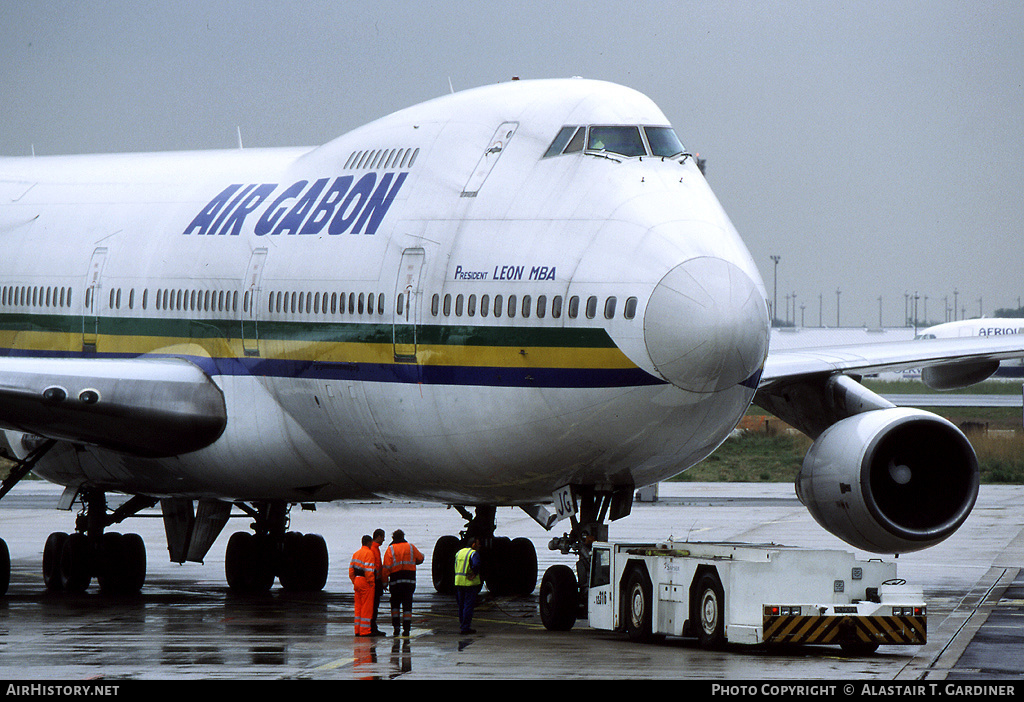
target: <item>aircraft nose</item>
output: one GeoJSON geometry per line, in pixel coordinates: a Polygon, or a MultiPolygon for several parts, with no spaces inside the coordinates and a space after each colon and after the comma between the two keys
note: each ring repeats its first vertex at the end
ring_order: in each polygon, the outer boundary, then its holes
{"type": "Polygon", "coordinates": [[[762,367],[767,353],[769,334],[769,324],[765,300],[754,281],[736,265],[716,257],[693,258],[673,268],[655,287],[647,306],[644,318],[644,336],[649,355],[658,372],[675,386],[698,393],[716,392],[750,380],[762,367]]]}

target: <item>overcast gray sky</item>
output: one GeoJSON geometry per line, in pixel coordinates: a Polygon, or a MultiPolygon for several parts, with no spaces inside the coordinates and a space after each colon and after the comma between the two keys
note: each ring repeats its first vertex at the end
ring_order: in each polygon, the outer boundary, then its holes
{"type": "Polygon", "coordinates": [[[0,9],[0,155],[50,154],[234,147],[239,126],[246,147],[319,144],[386,113],[447,92],[510,79],[579,76],[620,82],[648,94],[668,116],[685,144],[708,159],[708,180],[754,255],[772,297],[774,274],[771,255],[778,255],[778,316],[787,307],[808,325],[835,324],[838,288],[841,324],[878,326],[880,296],[884,325],[901,324],[907,295],[919,295],[919,315],[943,322],[955,295],[969,316],[1018,305],[1024,293],[1021,218],[1024,211],[1024,87],[1024,3],[975,1],[793,2],[468,2],[176,1],[172,0],[94,1],[3,0],[0,9]]]}

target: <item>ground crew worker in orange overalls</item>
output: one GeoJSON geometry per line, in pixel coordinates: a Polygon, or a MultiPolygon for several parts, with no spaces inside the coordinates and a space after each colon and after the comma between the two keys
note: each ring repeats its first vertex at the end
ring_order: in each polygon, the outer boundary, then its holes
{"type": "Polygon", "coordinates": [[[407,542],[403,531],[399,529],[393,532],[392,544],[386,549],[383,559],[384,575],[390,591],[391,614],[395,637],[400,636],[400,626],[405,636],[409,636],[411,628],[413,595],[415,588],[416,566],[424,562],[424,556],[415,546],[407,542]]]}
{"type": "Polygon", "coordinates": [[[361,548],[353,554],[350,562],[349,575],[354,587],[355,597],[355,636],[372,636],[371,622],[374,599],[375,580],[374,573],[375,565],[373,552],[371,548],[372,537],[368,535],[363,535],[361,548]]]}
{"type": "Polygon", "coordinates": [[[371,633],[375,636],[387,636],[378,627],[377,623],[379,606],[386,583],[386,578],[384,577],[381,548],[385,540],[385,534],[384,530],[379,528],[374,531],[370,547],[373,552],[375,565],[374,574],[375,578],[374,597],[371,621],[371,633]]]}

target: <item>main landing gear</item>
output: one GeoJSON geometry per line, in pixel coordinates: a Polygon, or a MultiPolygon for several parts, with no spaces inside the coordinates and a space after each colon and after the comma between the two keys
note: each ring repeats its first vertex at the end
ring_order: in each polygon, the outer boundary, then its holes
{"type": "Polygon", "coordinates": [[[435,544],[431,563],[434,588],[439,592],[448,594],[454,591],[454,566],[455,556],[467,540],[475,536],[480,538],[483,582],[491,593],[505,595],[529,595],[536,589],[538,567],[536,549],[529,539],[521,537],[515,538],[494,536],[496,510],[495,506],[477,506],[475,517],[464,507],[455,507],[467,521],[466,529],[463,533],[463,539],[453,535],[442,536],[435,544]]]}
{"type": "Polygon", "coordinates": [[[226,577],[229,587],[235,592],[264,592],[271,588],[276,577],[286,591],[318,591],[323,589],[327,581],[329,560],[327,546],[323,536],[316,534],[303,534],[287,530],[288,504],[274,502],[255,505],[237,504],[246,514],[253,517],[252,532],[235,532],[229,539],[225,556],[226,577]]]}
{"type": "Polygon", "coordinates": [[[54,532],[47,538],[43,553],[43,578],[49,591],[84,592],[96,577],[102,591],[123,594],[137,594],[144,585],[146,574],[146,550],[142,539],[138,534],[110,532],[105,529],[157,503],[155,499],[139,496],[133,497],[113,512],[108,513],[104,491],[87,489],[81,494],[84,508],[76,520],[76,530],[72,533],[54,532]]]}
{"type": "MultiPolygon", "coordinates": [[[[80,494],[84,508],[76,520],[75,533],[54,532],[46,539],[43,555],[43,569],[44,583],[49,591],[83,592],[95,577],[104,591],[123,593],[137,593],[144,583],[146,574],[146,553],[143,541],[137,534],[124,534],[106,531],[107,527],[117,524],[141,510],[155,505],[157,500],[143,496],[134,496],[117,509],[108,513],[104,491],[95,489],[85,489],[80,494]]],[[[22,459],[18,460],[0,487],[0,499],[8,493],[56,443],[53,439],[40,442],[22,459]]],[[[0,594],[5,593],[9,584],[10,572],[10,557],[6,543],[0,540],[0,594]]]]}

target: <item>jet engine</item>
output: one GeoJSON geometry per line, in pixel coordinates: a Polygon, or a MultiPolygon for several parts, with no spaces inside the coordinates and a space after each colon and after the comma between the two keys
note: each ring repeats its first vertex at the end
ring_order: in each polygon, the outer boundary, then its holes
{"type": "Polygon", "coordinates": [[[912,408],[877,409],[851,416],[834,423],[818,437],[804,459],[796,487],[799,498],[816,520],[827,530],[857,548],[876,553],[898,554],[927,548],[947,538],[966,520],[977,499],[980,479],[976,453],[964,434],[950,422],[932,413],[912,408]]]}

